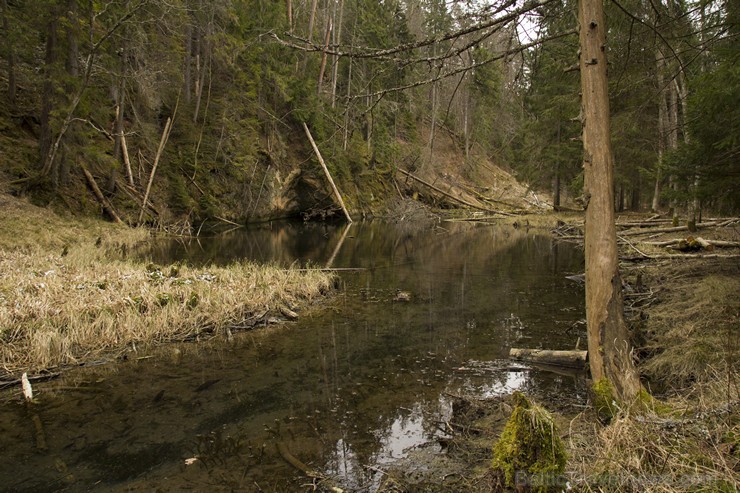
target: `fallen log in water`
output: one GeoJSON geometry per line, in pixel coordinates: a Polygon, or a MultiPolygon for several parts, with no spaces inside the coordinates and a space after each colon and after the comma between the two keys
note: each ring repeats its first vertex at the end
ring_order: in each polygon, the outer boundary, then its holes
{"type": "Polygon", "coordinates": [[[587,361],[587,351],[583,350],[549,350],[539,349],[511,348],[509,352],[509,357],[513,359],[529,361],[537,363],[573,368],[577,368],[581,369],[585,368],[587,361]]]}

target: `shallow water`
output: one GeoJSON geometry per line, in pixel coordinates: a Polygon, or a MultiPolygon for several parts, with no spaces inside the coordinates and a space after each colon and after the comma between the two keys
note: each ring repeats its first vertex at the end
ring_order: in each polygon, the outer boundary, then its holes
{"type": "Polygon", "coordinates": [[[3,393],[0,408],[0,491],[312,491],[311,482],[283,460],[276,448],[278,442],[314,470],[332,476],[338,485],[357,491],[373,491],[379,483],[383,467],[421,447],[440,453],[435,438],[444,434],[439,425],[451,414],[451,396],[462,393],[477,396],[494,396],[520,389],[554,403],[585,401],[585,387],[580,378],[513,364],[506,358],[510,347],[572,348],[581,332],[584,311],[582,287],[564,277],[583,270],[582,252],[546,237],[507,227],[446,223],[430,231],[376,222],[351,225],[271,224],[199,241],[158,243],[151,251],[152,260],[161,264],[176,257],[192,263],[225,263],[242,258],[279,263],[365,269],[341,272],[341,292],[317,309],[307,310],[298,321],[239,334],[233,339],[164,346],[145,353],[132,351],[126,361],[71,371],[55,381],[35,385],[40,403],[29,409],[20,403],[17,389],[3,393]],[[394,301],[399,290],[410,293],[410,301],[394,301]],[[46,450],[39,449],[38,424],[42,427],[46,450]]]}

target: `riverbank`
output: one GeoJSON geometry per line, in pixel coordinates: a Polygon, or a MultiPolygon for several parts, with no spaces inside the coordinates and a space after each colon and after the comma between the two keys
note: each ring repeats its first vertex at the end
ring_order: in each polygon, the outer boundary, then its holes
{"type": "Polygon", "coordinates": [[[243,262],[224,267],[195,268],[185,265],[160,266],[149,264],[130,255],[133,247],[148,237],[148,231],[87,219],[65,218],[7,195],[0,196],[0,309],[0,366],[5,380],[25,372],[32,373],[116,356],[148,344],[228,333],[288,316],[330,291],[334,282],[333,275],[320,271],[286,269],[243,262]]]}
{"type": "MultiPolygon", "coordinates": [[[[570,492],[734,492],[740,481],[740,396],[737,355],[740,332],[740,305],[736,297],[740,289],[740,262],[735,249],[694,253],[687,257],[670,257],[681,253],[665,249],[662,244],[692,234],[681,230],[656,233],[622,235],[620,255],[626,260],[620,265],[625,286],[625,309],[643,383],[655,398],[639,410],[619,410],[610,423],[604,423],[589,401],[585,407],[565,400],[554,402],[543,396],[528,395],[551,412],[569,457],[562,476],[537,479],[568,482],[570,492]]],[[[458,396],[446,429],[450,436],[439,439],[445,454],[433,454],[420,450],[387,469],[381,492],[401,491],[470,492],[505,491],[503,477],[491,468],[492,449],[513,409],[509,395],[488,399],[458,396]]],[[[582,233],[578,215],[562,217],[540,216],[504,220],[525,227],[559,227],[565,241],[581,241],[582,233]]],[[[737,242],[740,235],[734,223],[718,229],[705,228],[694,234],[710,241],[737,242]]],[[[619,219],[625,224],[643,221],[647,216],[630,215],[619,219]]],[[[538,484],[522,480],[522,492],[538,484]]]]}

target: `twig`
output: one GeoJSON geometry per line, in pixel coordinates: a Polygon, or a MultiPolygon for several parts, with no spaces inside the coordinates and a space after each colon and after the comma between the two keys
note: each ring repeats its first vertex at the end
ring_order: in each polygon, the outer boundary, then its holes
{"type": "Polygon", "coordinates": [[[646,254],[639,249],[632,243],[621,235],[618,235],[618,238],[626,243],[639,254],[646,258],[652,258],[650,255],[646,254]]]}

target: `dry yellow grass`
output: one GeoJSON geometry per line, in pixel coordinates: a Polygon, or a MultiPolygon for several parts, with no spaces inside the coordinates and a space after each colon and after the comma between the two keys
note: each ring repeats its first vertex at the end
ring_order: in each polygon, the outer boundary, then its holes
{"type": "Polygon", "coordinates": [[[4,214],[0,224],[0,366],[5,372],[14,374],[94,359],[103,353],[119,350],[133,344],[179,339],[203,332],[214,333],[229,327],[249,324],[250,319],[270,311],[314,299],[332,288],[332,275],[318,271],[301,271],[244,263],[223,267],[193,268],[186,266],[152,267],[140,262],[120,259],[120,251],[149,234],[144,231],[132,230],[97,221],[80,221],[66,220],[10,198],[13,215],[4,214]]]}
{"type": "Polygon", "coordinates": [[[572,479],[572,492],[604,492],[625,493],[734,492],[740,481],[740,457],[737,452],[740,424],[736,410],[738,393],[719,379],[714,382],[694,385],[692,394],[671,399],[667,404],[660,404],[660,411],[643,410],[640,414],[625,413],[619,416],[607,427],[596,425],[588,415],[582,415],[574,420],[570,435],[570,448],[569,474],[572,479]]]}
{"type": "Polygon", "coordinates": [[[573,492],[735,492],[740,481],[740,422],[736,348],[738,343],[738,288],[737,267],[733,260],[711,259],[677,264],[669,262],[646,266],[641,269],[650,287],[655,290],[656,302],[644,308],[648,318],[643,327],[649,356],[640,366],[641,373],[665,388],[669,397],[665,403],[650,399],[645,408],[622,412],[606,427],[596,424],[589,413],[575,418],[571,431],[569,473],[574,479],[573,492]]]}

